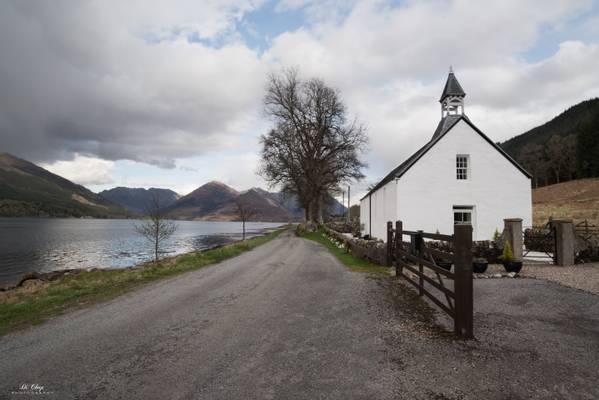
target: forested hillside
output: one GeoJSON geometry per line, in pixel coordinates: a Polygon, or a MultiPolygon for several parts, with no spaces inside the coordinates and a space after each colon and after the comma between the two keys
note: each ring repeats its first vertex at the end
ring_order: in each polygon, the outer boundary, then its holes
{"type": "Polygon", "coordinates": [[[599,98],[584,101],[570,108],[550,121],[527,132],[511,139],[501,144],[503,148],[533,175],[533,186],[537,187],[582,178],[599,177],[599,98]]]}
{"type": "Polygon", "coordinates": [[[107,218],[121,218],[130,216],[130,213],[121,207],[95,194],[86,188],[48,171],[28,161],[3,153],[0,157],[0,217],[84,217],[107,218]]]}
{"type": "Polygon", "coordinates": [[[151,208],[151,205],[154,198],[158,200],[160,207],[167,207],[174,203],[180,196],[174,191],[167,189],[152,188],[148,189],[142,188],[137,188],[117,187],[112,189],[103,191],[99,193],[100,196],[112,202],[120,205],[132,212],[141,215],[146,215],[151,208]]]}

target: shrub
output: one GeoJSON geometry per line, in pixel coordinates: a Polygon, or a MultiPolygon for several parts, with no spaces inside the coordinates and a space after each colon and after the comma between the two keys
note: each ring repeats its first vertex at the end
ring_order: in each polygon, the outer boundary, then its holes
{"type": "Polygon", "coordinates": [[[504,261],[512,261],[515,259],[514,258],[510,243],[507,241],[505,241],[504,244],[502,259],[504,261]]]}
{"type": "Polygon", "coordinates": [[[498,242],[501,236],[501,234],[498,229],[499,228],[496,228],[493,236],[493,240],[494,242],[498,242]]]}

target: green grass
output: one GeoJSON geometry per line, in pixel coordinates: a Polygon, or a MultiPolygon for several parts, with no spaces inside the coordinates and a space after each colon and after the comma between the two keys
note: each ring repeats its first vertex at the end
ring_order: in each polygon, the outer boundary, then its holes
{"type": "Polygon", "coordinates": [[[378,265],[354,256],[343,248],[337,247],[321,230],[309,233],[305,232],[301,233],[300,236],[319,243],[325,246],[334,256],[351,270],[358,272],[363,272],[385,274],[390,274],[390,268],[385,266],[378,265]]]}
{"type": "Polygon", "coordinates": [[[190,253],[164,260],[158,265],[149,264],[142,267],[131,269],[85,271],[72,275],[67,275],[55,281],[44,283],[37,287],[29,288],[20,288],[4,293],[0,300],[0,335],[15,329],[39,323],[52,316],[60,314],[66,311],[113,298],[148,283],[214,264],[241,254],[267,242],[273,239],[288,228],[285,227],[264,235],[218,248],[202,252],[190,253]]]}

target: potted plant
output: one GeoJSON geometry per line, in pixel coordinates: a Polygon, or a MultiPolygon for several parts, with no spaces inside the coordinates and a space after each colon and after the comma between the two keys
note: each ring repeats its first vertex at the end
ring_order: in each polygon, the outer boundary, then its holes
{"type": "Polygon", "coordinates": [[[521,270],[522,266],[522,261],[518,261],[514,259],[513,253],[510,245],[508,241],[505,241],[504,244],[503,253],[501,258],[504,267],[507,272],[513,272],[517,273],[521,270]]]}
{"type": "Polygon", "coordinates": [[[479,258],[474,258],[472,266],[473,266],[473,272],[476,273],[484,273],[487,269],[488,265],[488,261],[484,258],[483,258],[477,257],[479,258]]]}
{"type": "Polygon", "coordinates": [[[436,265],[440,267],[449,271],[450,271],[452,266],[452,262],[448,261],[444,261],[439,259],[436,259],[435,262],[436,265]]]}

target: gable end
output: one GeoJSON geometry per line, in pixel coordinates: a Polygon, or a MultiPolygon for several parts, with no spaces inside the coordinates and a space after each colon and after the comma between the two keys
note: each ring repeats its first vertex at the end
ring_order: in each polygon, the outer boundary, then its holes
{"type": "Polygon", "coordinates": [[[500,153],[521,172],[528,178],[532,178],[532,175],[521,166],[498,145],[489,138],[466,117],[462,115],[447,124],[440,124],[432,139],[391,172],[364,196],[363,196],[361,200],[369,196],[376,191],[389,182],[394,179],[398,179],[402,176],[443,137],[461,120],[465,121],[468,125],[500,153]]]}

